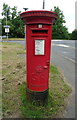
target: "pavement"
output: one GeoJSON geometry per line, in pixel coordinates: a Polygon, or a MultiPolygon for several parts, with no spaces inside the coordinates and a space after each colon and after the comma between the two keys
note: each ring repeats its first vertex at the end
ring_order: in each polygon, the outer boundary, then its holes
{"type": "Polygon", "coordinates": [[[77,63],[75,53],[77,49],[75,46],[76,43],[77,45],[77,40],[76,42],[73,40],[53,40],[52,42],[51,57],[51,63],[55,64],[62,72],[64,75],[64,80],[70,85],[71,85],[73,91],[70,97],[66,108],[63,114],[63,117],[66,118],[75,118],[75,66],[77,63]]]}

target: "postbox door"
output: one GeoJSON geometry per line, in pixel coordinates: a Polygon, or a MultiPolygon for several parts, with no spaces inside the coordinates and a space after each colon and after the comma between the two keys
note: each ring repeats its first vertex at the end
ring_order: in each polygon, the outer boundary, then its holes
{"type": "Polygon", "coordinates": [[[28,65],[30,66],[28,70],[29,71],[28,76],[28,81],[29,79],[28,84],[29,82],[28,87],[29,89],[35,91],[43,91],[49,88],[48,87],[49,72],[50,56],[50,51],[51,41],[47,38],[49,37],[33,37],[32,40],[32,45],[33,47],[30,51],[29,57],[30,59],[28,61],[28,65]]]}

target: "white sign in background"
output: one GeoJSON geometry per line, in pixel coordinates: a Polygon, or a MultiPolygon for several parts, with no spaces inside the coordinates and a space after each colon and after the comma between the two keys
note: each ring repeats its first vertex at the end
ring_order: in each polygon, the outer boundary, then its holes
{"type": "Polygon", "coordinates": [[[9,28],[5,28],[5,32],[8,33],[9,33],[9,28]]]}
{"type": "Polygon", "coordinates": [[[45,40],[35,40],[35,55],[44,55],[44,50],[45,40]]]}

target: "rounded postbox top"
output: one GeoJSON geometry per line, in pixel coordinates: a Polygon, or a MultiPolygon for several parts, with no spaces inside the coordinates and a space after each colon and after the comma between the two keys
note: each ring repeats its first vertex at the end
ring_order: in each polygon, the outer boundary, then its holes
{"type": "Polygon", "coordinates": [[[44,24],[53,24],[53,22],[56,18],[57,20],[57,14],[55,12],[44,10],[34,10],[30,11],[27,11],[20,14],[21,19],[25,21],[25,24],[37,24],[39,23],[44,24]]]}

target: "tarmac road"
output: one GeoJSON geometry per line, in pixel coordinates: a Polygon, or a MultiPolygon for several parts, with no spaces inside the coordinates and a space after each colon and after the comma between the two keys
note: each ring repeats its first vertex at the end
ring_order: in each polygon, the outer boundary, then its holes
{"type": "Polygon", "coordinates": [[[76,42],[73,40],[56,40],[58,41],[53,40],[52,42],[51,57],[51,63],[52,63],[59,67],[59,69],[63,72],[64,76],[66,82],[72,86],[73,91],[71,96],[70,97],[70,101],[69,99],[68,104],[64,112],[63,117],[66,118],[75,118],[75,66],[77,63],[75,53],[77,49],[75,46],[76,43],[77,45],[77,40],[76,42]]]}

